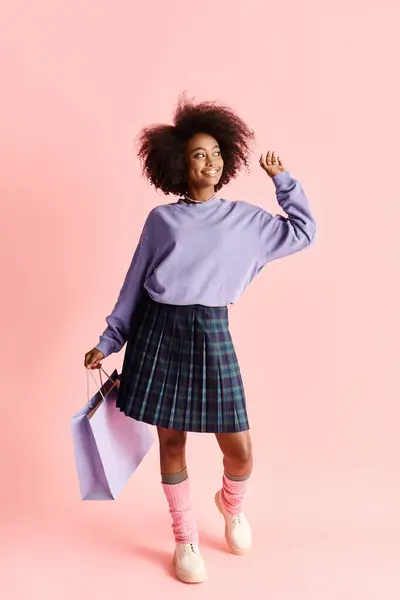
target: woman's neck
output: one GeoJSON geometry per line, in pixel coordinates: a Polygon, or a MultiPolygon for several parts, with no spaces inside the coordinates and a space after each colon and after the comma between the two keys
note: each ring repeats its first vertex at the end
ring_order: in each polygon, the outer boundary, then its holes
{"type": "Polygon", "coordinates": [[[189,201],[191,200],[197,202],[205,202],[211,199],[215,196],[215,191],[214,187],[208,188],[199,189],[197,190],[189,187],[187,194],[185,196],[189,201]]]}

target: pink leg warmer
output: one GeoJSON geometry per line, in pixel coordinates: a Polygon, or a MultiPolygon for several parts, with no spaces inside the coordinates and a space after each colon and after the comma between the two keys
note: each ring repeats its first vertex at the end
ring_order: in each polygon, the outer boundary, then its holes
{"type": "Polygon", "coordinates": [[[194,515],[190,495],[189,478],[179,484],[172,485],[161,483],[169,505],[169,510],[172,517],[172,527],[174,534],[176,543],[187,543],[198,544],[198,530],[196,521],[194,515]]]}
{"type": "Polygon", "coordinates": [[[227,478],[225,474],[223,476],[223,482],[221,498],[225,510],[231,515],[237,515],[242,512],[243,508],[244,500],[247,488],[247,481],[233,481],[227,478]]]}

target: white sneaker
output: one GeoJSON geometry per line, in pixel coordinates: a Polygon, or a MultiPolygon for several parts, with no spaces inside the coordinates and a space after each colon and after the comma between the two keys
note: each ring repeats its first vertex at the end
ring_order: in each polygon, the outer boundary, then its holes
{"type": "Polygon", "coordinates": [[[251,528],[243,512],[237,515],[230,515],[226,510],[223,505],[221,496],[222,490],[219,490],[215,497],[215,503],[220,512],[224,517],[226,525],[225,530],[225,535],[226,541],[232,553],[239,555],[245,554],[251,548],[252,542],[252,533],[251,528]]]}
{"type": "Polygon", "coordinates": [[[189,543],[177,544],[176,545],[173,561],[177,578],[181,581],[187,583],[200,583],[204,582],[207,576],[204,561],[200,553],[198,545],[189,543]]]}

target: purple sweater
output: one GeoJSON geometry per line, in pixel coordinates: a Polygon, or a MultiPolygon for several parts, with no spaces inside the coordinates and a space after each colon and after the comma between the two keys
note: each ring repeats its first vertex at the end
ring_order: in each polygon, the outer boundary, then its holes
{"type": "Polygon", "coordinates": [[[243,201],[229,201],[218,196],[202,204],[187,204],[182,200],[153,208],[147,219],[116,304],[111,314],[106,319],[108,325],[96,347],[106,356],[120,351],[127,340],[133,314],[146,290],[156,302],[177,305],[199,304],[214,307],[225,306],[235,303],[256,276],[268,262],[297,252],[311,245],[315,238],[316,225],[310,210],[308,200],[299,182],[286,171],[273,177],[277,200],[287,217],[272,215],[264,209],[243,201]]]}

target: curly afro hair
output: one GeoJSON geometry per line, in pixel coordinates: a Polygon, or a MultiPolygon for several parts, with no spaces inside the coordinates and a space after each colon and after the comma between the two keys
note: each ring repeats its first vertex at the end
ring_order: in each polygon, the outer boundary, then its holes
{"type": "Polygon", "coordinates": [[[141,162],[143,176],[157,189],[168,195],[183,196],[187,191],[187,181],[185,159],[185,145],[189,138],[198,133],[203,133],[213,136],[218,142],[224,162],[223,172],[220,180],[215,187],[215,191],[219,190],[230,181],[237,176],[242,167],[249,169],[249,160],[251,152],[251,143],[254,139],[254,133],[243,120],[228,107],[209,101],[198,103],[187,99],[185,95],[180,95],[172,125],[154,125],[144,128],[139,135],[139,145],[138,156],[141,162]]]}

